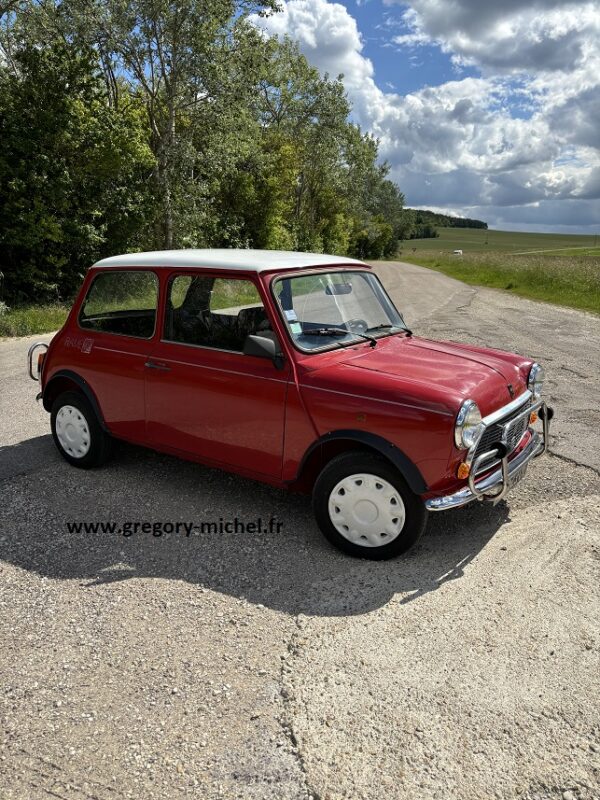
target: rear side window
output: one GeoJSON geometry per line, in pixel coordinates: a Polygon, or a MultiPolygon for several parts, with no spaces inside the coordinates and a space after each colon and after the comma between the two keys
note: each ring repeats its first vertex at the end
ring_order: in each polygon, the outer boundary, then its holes
{"type": "Polygon", "coordinates": [[[141,338],[152,338],[155,327],[158,292],[158,279],[154,272],[138,270],[101,273],[95,278],[88,291],[79,316],[79,325],[85,329],[141,338]]]}

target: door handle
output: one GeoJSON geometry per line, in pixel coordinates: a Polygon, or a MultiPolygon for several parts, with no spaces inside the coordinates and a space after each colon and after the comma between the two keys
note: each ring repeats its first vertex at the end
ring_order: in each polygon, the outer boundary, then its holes
{"type": "Polygon", "coordinates": [[[144,366],[148,368],[155,369],[162,371],[170,371],[171,368],[165,364],[161,362],[155,362],[149,359],[150,360],[146,361],[144,366]]]}

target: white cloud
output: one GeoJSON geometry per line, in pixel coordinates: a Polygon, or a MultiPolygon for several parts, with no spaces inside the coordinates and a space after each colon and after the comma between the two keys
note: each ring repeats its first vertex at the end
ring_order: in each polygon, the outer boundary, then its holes
{"type": "MultiPolygon", "coordinates": [[[[343,5],[322,0],[286,0],[281,13],[255,21],[274,35],[287,34],[299,41],[303,53],[320,71],[335,77],[342,72],[357,123],[380,138],[380,154],[391,164],[391,174],[406,196],[409,205],[447,208],[473,216],[473,208],[492,225],[593,225],[600,191],[598,135],[600,128],[600,57],[596,43],[600,34],[600,8],[598,3],[557,0],[504,0],[502,4],[481,0],[412,0],[402,13],[403,33],[395,37],[396,47],[416,48],[434,43],[452,56],[456,62],[477,65],[482,77],[467,77],[405,95],[378,88],[372,62],[364,56],[361,36],[355,20],[343,5]],[[513,115],[517,106],[526,112],[527,119],[513,115]]],[[[402,86],[402,75],[397,76],[393,85],[402,86]]]]}
{"type": "Polygon", "coordinates": [[[444,50],[463,62],[475,64],[483,69],[506,72],[570,70],[587,59],[591,50],[597,49],[594,40],[600,30],[600,11],[597,3],[586,0],[504,0],[500,3],[490,0],[412,0],[410,5],[402,0],[387,0],[387,5],[409,6],[401,15],[407,32],[396,37],[398,44],[438,44],[444,50]]]}

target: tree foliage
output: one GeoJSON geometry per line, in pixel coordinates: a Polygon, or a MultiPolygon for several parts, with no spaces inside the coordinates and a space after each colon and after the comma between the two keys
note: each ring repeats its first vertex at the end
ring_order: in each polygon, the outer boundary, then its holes
{"type": "Polygon", "coordinates": [[[248,20],[248,15],[274,12],[273,0],[18,0],[4,4],[0,32],[0,269],[5,275],[4,297],[9,300],[71,295],[79,282],[79,276],[96,258],[128,250],[194,246],[251,247],[324,251],[373,259],[393,255],[408,225],[401,192],[388,178],[388,166],[378,162],[378,143],[349,120],[351,110],[340,79],[320,75],[300,53],[295,42],[265,38],[248,20]]]}
{"type": "Polygon", "coordinates": [[[103,82],[94,67],[95,54],[56,42],[43,49],[32,47],[22,49],[15,55],[18,73],[0,69],[0,268],[4,275],[6,296],[11,300],[37,296],[49,297],[73,293],[80,282],[80,273],[106,250],[108,241],[115,250],[127,249],[135,240],[154,201],[147,189],[147,179],[153,165],[140,104],[131,103],[117,112],[108,106],[103,82]]]}
{"type": "Polygon", "coordinates": [[[404,213],[404,221],[405,225],[401,239],[439,238],[438,227],[447,227],[487,229],[487,223],[479,220],[462,217],[456,217],[421,209],[406,209],[404,213]]]}

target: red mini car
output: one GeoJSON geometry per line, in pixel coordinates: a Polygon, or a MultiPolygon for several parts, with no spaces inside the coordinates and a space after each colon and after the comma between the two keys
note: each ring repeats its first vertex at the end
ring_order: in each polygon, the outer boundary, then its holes
{"type": "Polygon", "coordinates": [[[499,351],[414,337],[370,267],[351,258],[305,253],[240,250],[183,250],[122,255],[100,261],[90,269],[66,323],[32,367],[37,344],[29,352],[29,374],[40,381],[43,405],[51,414],[52,435],[61,454],[70,464],[86,468],[98,466],[107,459],[115,437],[279,486],[312,493],[317,524],[332,544],[352,555],[378,559],[394,556],[412,546],[424,529],[428,512],[452,509],[478,499],[500,500],[525,473],[529,461],[547,450],[551,411],[541,398],[544,370],[530,359],[499,351]]]}

